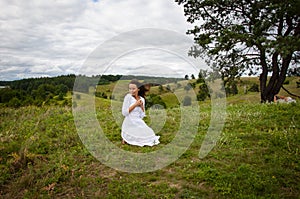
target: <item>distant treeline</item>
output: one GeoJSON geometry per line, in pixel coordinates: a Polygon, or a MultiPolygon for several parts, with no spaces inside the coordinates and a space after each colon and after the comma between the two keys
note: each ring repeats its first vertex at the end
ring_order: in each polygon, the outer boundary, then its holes
{"type": "Polygon", "coordinates": [[[17,107],[29,105],[39,105],[62,102],[61,104],[70,104],[71,100],[65,99],[66,94],[72,91],[85,92],[85,93],[89,92],[90,87],[95,87],[95,85],[103,85],[120,80],[141,79],[154,83],[166,83],[171,82],[175,80],[179,80],[181,78],[159,78],[143,76],[136,76],[108,75],[101,75],[93,76],[77,75],[72,74],[68,75],[64,75],[55,77],[48,77],[32,78],[10,81],[0,81],[0,106],[6,106],[17,107]]]}
{"type": "Polygon", "coordinates": [[[67,104],[67,101],[64,101],[64,97],[66,96],[67,92],[72,90],[76,76],[74,75],[63,75],[65,76],[51,77],[32,78],[10,81],[0,81],[0,87],[1,85],[0,94],[0,102],[2,106],[7,106],[16,107],[30,105],[38,105],[38,106],[52,102],[63,101],[63,104],[67,104]]]}
{"type": "Polygon", "coordinates": [[[177,78],[159,77],[143,76],[123,75],[101,75],[89,77],[87,76],[80,75],[76,77],[76,81],[74,85],[73,90],[79,92],[88,93],[90,88],[95,86],[98,85],[103,85],[120,80],[130,80],[135,79],[142,80],[152,85],[156,85],[165,84],[178,81],[184,79],[182,78],[177,78]]]}
{"type": "Polygon", "coordinates": [[[70,98],[69,100],[65,99],[66,94],[72,91],[73,89],[76,78],[84,78],[86,82],[90,82],[87,84],[83,84],[84,89],[86,92],[93,81],[98,78],[98,84],[108,84],[113,81],[116,81],[121,78],[121,76],[107,75],[91,77],[84,76],[80,76],[76,77],[73,73],[69,75],[65,75],[54,77],[48,77],[32,78],[10,81],[0,81],[0,104],[3,106],[17,107],[31,105],[35,105],[39,106],[45,104],[56,103],[61,102],[60,104],[66,105],[71,103],[70,98]]]}
{"type": "Polygon", "coordinates": [[[70,90],[73,88],[74,81],[76,77],[75,75],[69,74],[71,75],[66,75],[55,77],[49,77],[31,78],[18,80],[10,81],[0,81],[0,86],[6,86],[14,90],[19,90],[31,92],[31,91],[36,90],[42,85],[47,84],[54,86],[60,85],[62,84],[68,87],[69,91],[70,90]]]}

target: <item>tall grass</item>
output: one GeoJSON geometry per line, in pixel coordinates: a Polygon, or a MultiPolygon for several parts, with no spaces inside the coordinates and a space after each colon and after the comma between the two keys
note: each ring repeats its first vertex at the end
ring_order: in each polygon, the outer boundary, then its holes
{"type": "MultiPolygon", "coordinates": [[[[300,158],[299,154],[300,144],[300,104],[264,104],[254,103],[232,104],[227,107],[227,119],[221,137],[216,146],[205,158],[199,159],[198,154],[204,137],[209,126],[210,118],[210,106],[204,103],[200,106],[200,121],[197,134],[189,149],[176,161],[164,168],[153,172],[137,174],[126,173],[107,167],[90,155],[77,134],[71,108],[67,107],[50,106],[38,107],[30,106],[17,109],[5,108],[0,108],[0,134],[1,140],[0,151],[1,155],[0,184],[1,198],[297,198],[300,194],[300,158]]],[[[107,136],[117,146],[125,150],[145,153],[159,148],[172,141],[177,127],[176,123],[172,124],[172,118],[180,118],[180,111],[176,107],[167,110],[168,120],[167,125],[159,132],[162,144],[152,148],[146,147],[140,148],[127,145],[121,145],[120,132],[120,126],[115,122],[110,110],[110,104],[107,100],[101,99],[97,103],[97,115],[99,122],[104,128],[107,136]]]]}

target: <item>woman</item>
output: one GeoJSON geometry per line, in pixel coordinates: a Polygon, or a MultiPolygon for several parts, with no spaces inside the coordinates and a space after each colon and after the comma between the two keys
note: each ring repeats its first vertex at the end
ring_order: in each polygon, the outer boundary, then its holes
{"type": "Polygon", "coordinates": [[[290,103],[295,102],[297,101],[291,98],[292,97],[288,97],[276,95],[274,96],[274,100],[275,104],[277,102],[283,102],[290,103]]]}
{"type": "Polygon", "coordinates": [[[143,146],[148,145],[146,146],[151,146],[159,144],[159,137],[161,136],[156,136],[154,132],[143,120],[145,116],[145,98],[144,98],[146,90],[144,85],[143,85],[136,80],[132,80],[129,84],[129,93],[125,96],[122,108],[122,113],[125,118],[122,125],[122,130],[121,134],[122,138],[122,143],[125,144],[125,142],[131,145],[143,146]]]}

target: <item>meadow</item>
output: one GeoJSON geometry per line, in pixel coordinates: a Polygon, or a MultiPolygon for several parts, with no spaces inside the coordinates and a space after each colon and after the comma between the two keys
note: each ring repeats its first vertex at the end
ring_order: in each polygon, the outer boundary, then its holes
{"type": "MultiPolygon", "coordinates": [[[[92,156],[78,135],[72,112],[72,107],[63,105],[27,106],[18,108],[0,107],[0,137],[1,141],[0,150],[0,190],[1,198],[299,198],[300,192],[300,108],[299,101],[289,104],[259,103],[259,93],[242,93],[227,98],[226,119],[221,135],[212,151],[205,158],[199,158],[199,151],[210,124],[211,108],[209,101],[199,102],[200,121],[196,135],[188,149],[175,161],[169,165],[156,171],[141,173],[130,173],[116,170],[107,166],[92,156]]],[[[160,150],[174,139],[178,127],[177,122],[180,118],[180,107],[175,105],[166,109],[166,121],[162,129],[158,133],[161,137],[161,144],[154,147],[137,147],[121,144],[120,131],[120,125],[113,116],[110,99],[96,98],[96,116],[107,138],[119,148],[123,150],[138,153],[146,153],[160,150]]],[[[299,93],[299,89],[291,84],[290,89],[299,93]]],[[[155,127],[151,118],[147,118],[146,122],[155,127]]],[[[167,94],[162,98],[168,101],[167,94]]],[[[106,92],[110,89],[102,87],[106,92]]],[[[122,102],[116,102],[119,106],[122,102]]]]}

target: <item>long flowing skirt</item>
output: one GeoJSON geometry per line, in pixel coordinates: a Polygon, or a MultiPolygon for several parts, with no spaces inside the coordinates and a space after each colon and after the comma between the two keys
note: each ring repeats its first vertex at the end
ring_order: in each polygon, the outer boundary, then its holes
{"type": "Polygon", "coordinates": [[[129,117],[125,117],[125,118],[122,125],[122,131],[121,135],[124,141],[125,140],[128,144],[132,145],[143,146],[151,146],[156,145],[160,143],[159,140],[160,136],[156,136],[154,132],[141,118],[128,116],[129,117]]]}

